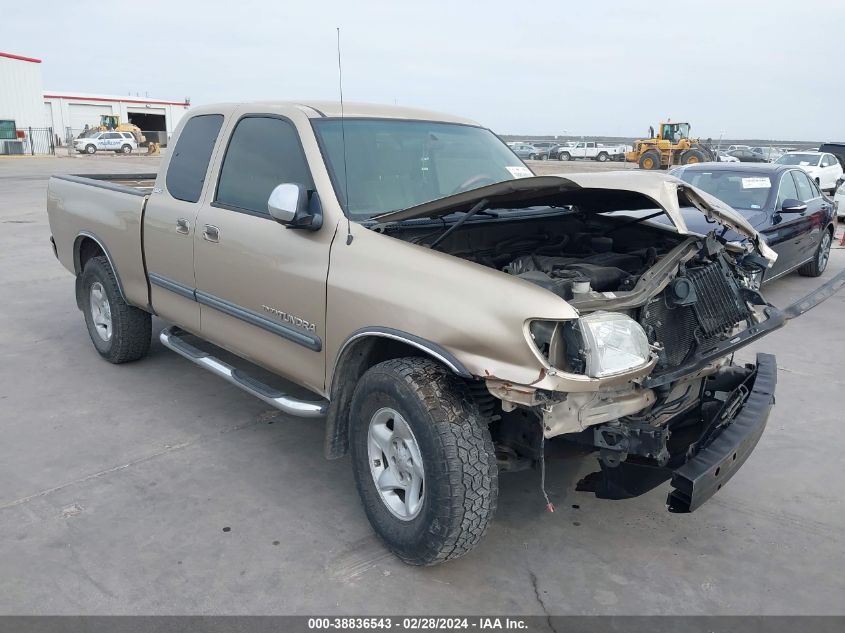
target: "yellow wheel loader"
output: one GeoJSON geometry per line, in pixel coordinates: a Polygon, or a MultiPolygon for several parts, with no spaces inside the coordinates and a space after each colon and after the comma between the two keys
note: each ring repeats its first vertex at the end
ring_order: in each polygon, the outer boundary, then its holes
{"type": "Polygon", "coordinates": [[[649,127],[649,138],[635,141],[634,148],[631,152],[626,153],[626,161],[638,163],[640,168],[649,170],[666,169],[675,165],[685,165],[716,160],[714,153],[697,138],[690,138],[690,124],[685,122],[674,122],[668,121],[660,123],[656,136],[653,128],[649,127]]]}
{"type": "Polygon", "coordinates": [[[99,131],[109,131],[128,132],[132,133],[136,141],[139,145],[147,140],[139,127],[130,123],[121,123],[119,115],[101,115],[100,120],[99,131]]]}

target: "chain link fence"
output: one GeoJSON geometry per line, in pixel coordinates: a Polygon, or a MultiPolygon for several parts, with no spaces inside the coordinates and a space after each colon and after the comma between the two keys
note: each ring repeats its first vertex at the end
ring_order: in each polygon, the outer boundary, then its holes
{"type": "Polygon", "coordinates": [[[53,128],[38,128],[28,127],[26,128],[16,128],[13,135],[10,130],[0,137],[0,155],[54,155],[59,138],[54,133],[53,128]]]}

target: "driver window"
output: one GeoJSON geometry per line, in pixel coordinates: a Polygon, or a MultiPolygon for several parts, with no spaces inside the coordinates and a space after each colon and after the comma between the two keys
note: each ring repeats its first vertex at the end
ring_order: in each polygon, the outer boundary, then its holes
{"type": "Polygon", "coordinates": [[[239,121],[231,136],[221,169],[217,188],[216,203],[232,209],[267,216],[267,201],[272,190],[281,183],[300,183],[310,190],[314,187],[297,131],[291,123],[280,118],[248,115],[239,121]]]}

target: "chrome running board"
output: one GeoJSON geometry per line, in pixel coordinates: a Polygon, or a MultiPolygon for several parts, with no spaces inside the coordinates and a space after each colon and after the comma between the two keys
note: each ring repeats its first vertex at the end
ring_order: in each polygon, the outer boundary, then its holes
{"type": "Polygon", "coordinates": [[[187,342],[184,338],[188,333],[175,326],[161,330],[160,340],[163,345],[201,367],[208,370],[270,405],[290,415],[301,417],[320,417],[326,414],[328,407],[328,401],[324,400],[311,401],[294,398],[267,385],[187,342]]]}

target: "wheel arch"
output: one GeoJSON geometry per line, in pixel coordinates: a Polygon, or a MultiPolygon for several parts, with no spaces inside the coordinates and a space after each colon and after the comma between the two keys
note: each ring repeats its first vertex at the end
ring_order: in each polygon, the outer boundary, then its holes
{"type": "Polygon", "coordinates": [[[114,274],[120,295],[124,302],[129,303],[126,298],[119,273],[108,250],[100,239],[95,235],[87,231],[81,231],[77,236],[74,242],[73,251],[73,258],[74,270],[77,282],[77,305],[81,308],[80,285],[82,272],[87,261],[94,257],[101,256],[105,256],[114,274]]]}
{"type": "Polygon", "coordinates": [[[348,431],[349,427],[349,409],[353,393],[359,380],[370,367],[387,360],[409,356],[418,356],[431,358],[461,378],[470,380],[474,377],[455,356],[436,343],[396,329],[383,327],[373,327],[356,330],[346,339],[337,355],[328,389],[330,396],[330,406],[327,415],[324,448],[325,456],[329,459],[335,459],[346,455],[349,449],[348,431]]]}

